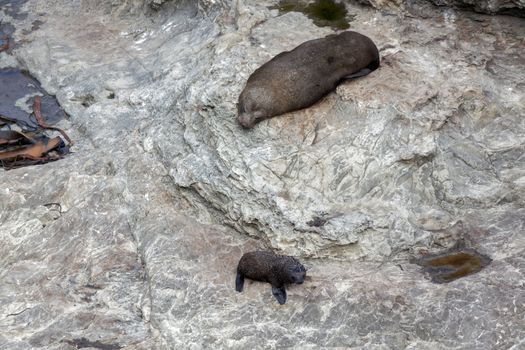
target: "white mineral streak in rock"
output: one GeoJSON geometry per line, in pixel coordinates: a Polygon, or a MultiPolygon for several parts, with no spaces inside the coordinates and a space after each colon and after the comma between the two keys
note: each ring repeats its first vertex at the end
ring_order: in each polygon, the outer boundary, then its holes
{"type": "Polygon", "coordinates": [[[280,14],[267,8],[275,1],[142,1],[29,1],[23,6],[28,16],[14,20],[7,12],[1,17],[15,25],[13,54],[0,53],[0,68],[18,63],[36,76],[47,90],[54,93],[71,117],[60,124],[76,142],[73,152],[62,161],[4,172],[0,170],[0,296],[0,349],[71,349],[88,346],[105,349],[256,348],[320,348],[435,349],[458,348],[493,349],[517,347],[525,338],[525,162],[524,23],[520,18],[477,15],[421,5],[422,17],[394,15],[351,5],[352,27],[375,40],[382,54],[382,67],[365,78],[344,83],[313,107],[267,120],[246,132],[236,122],[236,100],[251,72],[272,57],[305,41],[332,33],[330,29],[317,27],[301,13],[280,14]],[[301,257],[311,277],[304,285],[289,288],[287,305],[275,304],[268,284],[248,283],[243,294],[234,292],[235,266],[243,252],[266,247],[301,257]],[[477,274],[443,285],[432,285],[407,257],[452,246],[461,239],[495,261],[477,274]],[[36,19],[44,23],[31,29],[36,19]]]}

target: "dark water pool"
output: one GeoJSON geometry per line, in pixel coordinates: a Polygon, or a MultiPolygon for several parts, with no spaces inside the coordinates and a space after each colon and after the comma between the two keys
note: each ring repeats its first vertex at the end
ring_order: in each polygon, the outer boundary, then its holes
{"type": "Polygon", "coordinates": [[[17,69],[10,68],[8,69],[0,69],[0,118],[13,122],[27,129],[35,129],[37,125],[36,121],[32,115],[27,111],[32,111],[33,96],[41,95],[41,110],[45,120],[49,124],[54,124],[66,117],[66,114],[60,106],[54,96],[50,95],[42,88],[37,80],[24,71],[17,69]],[[25,105],[27,110],[22,109],[22,105],[25,105]]]}

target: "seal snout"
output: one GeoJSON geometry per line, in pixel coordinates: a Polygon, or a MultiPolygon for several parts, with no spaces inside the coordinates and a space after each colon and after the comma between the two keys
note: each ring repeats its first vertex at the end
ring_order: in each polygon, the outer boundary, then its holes
{"type": "Polygon", "coordinates": [[[303,284],[305,279],[305,273],[301,274],[300,276],[296,277],[295,283],[298,284],[303,284]]]}
{"type": "Polygon", "coordinates": [[[303,284],[306,276],[306,269],[301,265],[297,265],[299,266],[295,266],[291,271],[291,274],[292,282],[298,284],[303,284]]]}
{"type": "Polygon", "coordinates": [[[254,124],[254,120],[246,113],[242,113],[244,114],[240,114],[238,118],[239,124],[244,128],[253,128],[254,124]]]}

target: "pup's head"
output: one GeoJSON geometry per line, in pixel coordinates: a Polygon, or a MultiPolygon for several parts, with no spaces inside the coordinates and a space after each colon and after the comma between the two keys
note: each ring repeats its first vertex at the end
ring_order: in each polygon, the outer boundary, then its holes
{"type": "Polygon", "coordinates": [[[291,282],[292,283],[301,284],[304,282],[306,275],[306,270],[304,266],[295,259],[293,259],[293,263],[289,264],[288,265],[288,271],[291,282]]]}

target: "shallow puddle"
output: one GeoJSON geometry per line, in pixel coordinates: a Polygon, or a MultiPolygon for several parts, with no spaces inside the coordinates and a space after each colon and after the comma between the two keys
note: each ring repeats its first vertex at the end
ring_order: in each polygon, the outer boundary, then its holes
{"type": "Polygon", "coordinates": [[[333,0],[317,0],[313,1],[297,0],[281,0],[278,5],[269,8],[274,9],[278,9],[281,14],[293,11],[296,12],[301,12],[307,15],[319,27],[329,26],[335,29],[346,29],[350,28],[349,19],[352,20],[352,16],[349,15],[343,2],[337,2],[333,0]]]}
{"type": "Polygon", "coordinates": [[[14,32],[14,26],[8,23],[5,23],[0,20],[0,52],[5,50],[9,51],[9,48],[13,46],[11,40],[12,42],[11,37],[14,32]],[[6,49],[4,46],[6,43],[8,46],[6,49]]]}
{"type": "Polygon", "coordinates": [[[0,0],[0,9],[1,9],[8,15],[16,19],[23,19],[27,17],[26,13],[22,12],[22,6],[28,1],[26,0],[0,0]]]}
{"type": "Polygon", "coordinates": [[[483,255],[472,249],[462,248],[464,249],[455,249],[443,253],[424,256],[414,261],[413,262],[423,267],[423,271],[429,275],[433,283],[447,283],[462,277],[464,277],[478,272],[490,264],[492,260],[488,257],[483,255]]]}
{"type": "Polygon", "coordinates": [[[0,167],[7,170],[30,165],[41,164],[62,159],[69,151],[69,146],[73,143],[65,132],[57,127],[50,126],[66,116],[54,96],[47,94],[36,80],[28,74],[18,69],[0,69],[0,167]],[[55,137],[47,136],[57,130],[68,141],[67,145],[60,136],[55,137]]]}
{"type": "Polygon", "coordinates": [[[32,112],[33,97],[38,95],[41,96],[41,110],[45,120],[49,124],[54,124],[66,117],[66,113],[62,110],[55,97],[48,94],[40,85],[38,81],[27,73],[20,70],[11,68],[9,69],[0,69],[0,118],[11,121],[26,129],[34,129],[38,126],[32,112]]]}
{"type": "MultiPolygon", "coordinates": [[[[69,152],[69,148],[73,143],[69,136],[61,129],[53,125],[67,116],[54,96],[50,95],[43,89],[38,81],[27,72],[16,68],[5,68],[0,70],[0,166],[6,170],[13,169],[24,166],[47,163],[61,159],[69,152]],[[53,137],[56,132],[62,135],[53,137]]],[[[17,46],[13,39],[15,27],[0,18],[0,51],[2,55],[10,55],[17,46]]],[[[28,15],[22,11],[25,0],[0,0],[0,13],[7,14],[6,18],[24,19],[28,15]]],[[[36,19],[29,30],[24,31],[25,34],[37,29],[43,22],[36,19]]]]}

